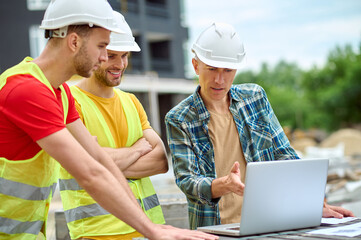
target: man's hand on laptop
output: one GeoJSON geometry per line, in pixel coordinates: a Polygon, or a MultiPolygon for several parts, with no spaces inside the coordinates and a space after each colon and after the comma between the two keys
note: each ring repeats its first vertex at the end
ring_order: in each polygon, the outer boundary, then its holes
{"type": "Polygon", "coordinates": [[[324,202],[323,211],[323,217],[326,218],[336,218],[351,217],[355,217],[353,213],[351,211],[341,207],[337,206],[333,206],[326,203],[326,201],[324,202]]]}

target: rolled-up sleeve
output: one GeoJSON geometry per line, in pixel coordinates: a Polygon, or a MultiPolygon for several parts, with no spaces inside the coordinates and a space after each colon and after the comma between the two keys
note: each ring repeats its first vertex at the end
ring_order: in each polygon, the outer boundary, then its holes
{"type": "Polygon", "coordinates": [[[202,161],[197,155],[194,150],[193,144],[190,137],[182,125],[178,120],[174,120],[171,116],[167,115],[165,120],[167,133],[167,137],[172,159],[175,178],[176,183],[190,201],[198,202],[212,206],[215,206],[218,202],[220,198],[212,199],[211,185],[215,177],[212,173],[204,174],[205,169],[200,166],[200,161],[202,161]]]}

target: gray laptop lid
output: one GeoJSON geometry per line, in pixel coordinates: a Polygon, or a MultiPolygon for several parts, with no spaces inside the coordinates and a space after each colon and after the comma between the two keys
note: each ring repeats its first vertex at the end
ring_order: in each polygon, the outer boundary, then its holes
{"type": "Polygon", "coordinates": [[[230,235],[248,235],[272,232],[316,226],[320,225],[322,214],[328,167],[328,159],[304,159],[302,160],[284,160],[265,162],[256,162],[248,163],[246,172],[244,196],[242,210],[241,224],[223,225],[214,226],[210,231],[206,230],[210,227],[203,227],[197,229],[209,232],[230,235]],[[235,226],[240,226],[239,230],[234,229],[235,226]]]}

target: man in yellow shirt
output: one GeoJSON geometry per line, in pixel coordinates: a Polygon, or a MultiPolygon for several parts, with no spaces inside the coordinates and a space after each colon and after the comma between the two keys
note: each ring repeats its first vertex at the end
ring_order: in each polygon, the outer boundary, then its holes
{"type": "MultiPolygon", "coordinates": [[[[141,104],[133,94],[127,93],[114,88],[119,85],[128,63],[129,51],[140,51],[139,47],[135,41],[130,28],[120,13],[114,12],[115,17],[125,34],[111,34],[110,43],[107,47],[108,55],[108,61],[104,63],[88,78],[83,78],[77,85],[70,87],[75,100],[75,105],[81,119],[92,135],[97,137],[98,143],[109,153],[116,164],[126,177],[134,195],[145,213],[154,223],[161,224],[165,223],[160,205],[149,176],[168,172],[168,162],[164,145],[160,137],[151,127],[148,121],[147,116],[141,104]]],[[[60,189],[68,227],[72,239],[78,239],[84,237],[88,239],[131,239],[135,237],[143,237],[140,233],[125,223],[117,219],[102,208],[72,180],[72,176],[62,169],[60,181],[60,189]]]]}

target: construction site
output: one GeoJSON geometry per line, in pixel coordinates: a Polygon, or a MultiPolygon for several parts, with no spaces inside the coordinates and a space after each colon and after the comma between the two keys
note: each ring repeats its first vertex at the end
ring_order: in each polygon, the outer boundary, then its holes
{"type": "MultiPolygon", "coordinates": [[[[329,55],[323,65],[315,65],[307,69],[298,66],[281,58],[278,63],[270,64],[263,62],[257,70],[243,69],[246,53],[252,55],[252,45],[243,44],[235,29],[230,25],[222,23],[213,23],[204,30],[194,44],[190,47],[190,27],[185,19],[186,12],[186,0],[175,1],[165,0],[109,0],[105,1],[95,0],[90,1],[78,0],[74,1],[74,6],[83,4],[83,11],[94,4],[104,7],[112,17],[104,24],[99,22],[101,18],[92,16],[93,12],[105,13],[99,9],[90,9],[92,21],[82,19],[75,21],[77,15],[69,14],[73,22],[60,25],[55,28],[45,20],[52,14],[44,14],[49,7],[64,8],[60,15],[73,10],[73,4],[56,6],[55,2],[71,0],[20,0],[16,1],[1,1],[0,6],[0,28],[6,30],[2,37],[2,42],[8,44],[0,44],[1,55],[0,60],[0,74],[6,73],[4,78],[0,78],[0,94],[2,121],[7,121],[10,127],[21,125],[30,115],[23,114],[22,106],[16,106],[18,117],[8,121],[5,108],[12,105],[5,104],[2,89],[9,86],[14,76],[29,76],[42,82],[50,89],[51,95],[55,94],[61,117],[62,130],[71,132],[71,139],[82,139],[73,145],[82,150],[77,152],[91,163],[118,181],[115,187],[128,191],[128,185],[149,177],[151,182],[142,186],[154,186],[153,195],[148,196],[137,188],[129,187],[129,192],[133,193],[143,212],[158,207],[159,213],[143,214],[148,217],[152,214],[157,217],[163,214],[165,224],[178,228],[188,234],[194,226],[194,215],[200,214],[200,208],[204,207],[204,219],[208,220],[211,212],[220,225],[225,214],[231,215],[222,206],[231,206],[230,199],[222,196],[241,194],[231,191],[214,196],[212,190],[220,172],[225,170],[220,167],[228,158],[228,152],[235,151],[238,155],[230,160],[234,164],[242,161],[244,165],[243,169],[239,167],[235,171],[237,175],[236,183],[242,182],[239,170],[245,170],[249,162],[272,162],[276,160],[311,160],[328,159],[328,164],[323,203],[346,209],[354,214],[354,221],[361,222],[361,117],[360,80],[361,53],[348,45],[330,49],[329,55]],[[164,172],[138,177],[123,177],[125,188],[107,166],[99,164],[105,159],[111,159],[111,163],[116,166],[115,154],[105,155],[113,149],[129,149],[143,139],[142,152],[135,162],[156,148],[162,148],[162,161],[168,163],[164,172]],[[85,57],[90,58],[91,54],[81,52],[77,40],[73,47],[79,51],[74,55],[72,51],[48,51],[60,45],[50,45],[44,35],[60,42],[80,30],[76,29],[68,34],[68,29],[78,25],[96,32],[98,37],[108,35],[110,41],[93,51],[100,55],[88,72],[83,74],[80,64],[86,65],[85,57]],[[175,156],[182,156],[184,161],[193,160],[199,164],[196,170],[192,169],[194,162],[183,164],[184,169],[197,173],[195,178],[202,177],[205,182],[209,181],[209,192],[203,193],[200,201],[187,197],[202,188],[196,187],[186,194],[177,186],[179,174],[173,164],[175,156]],[[116,109],[125,117],[115,125],[127,125],[117,139],[114,129],[106,128],[112,120],[97,106],[96,98],[109,99],[119,95],[120,107],[116,109]],[[48,61],[37,66],[39,58],[43,58],[43,52],[53,58],[55,52],[59,53],[58,59],[63,65],[54,64],[56,70],[67,68],[70,78],[66,78],[61,84],[55,84],[50,79],[65,77],[60,74],[47,74],[48,61]],[[174,140],[170,129],[175,126],[169,123],[170,112],[182,105],[186,110],[179,110],[178,115],[193,111],[200,115],[188,116],[181,121],[177,119],[180,128],[175,130],[178,139],[174,140]],[[6,70],[19,63],[26,56],[31,56],[19,64],[32,63],[35,67],[28,71],[22,72],[16,68],[9,74],[6,70]],[[282,144],[293,158],[289,159],[269,159],[285,149],[277,149],[282,144]],[[107,90],[110,95],[105,97],[92,89],[82,89],[82,87],[97,86],[102,90],[107,90]],[[218,202],[214,205],[203,204],[207,194],[218,202]],[[150,207],[142,200],[155,196],[155,206],[150,207]],[[71,128],[79,118],[82,122],[79,132],[71,128]],[[228,145],[224,144],[228,137],[228,131],[233,133],[236,128],[236,134],[230,134],[234,141],[228,145]],[[102,86],[101,77],[107,80],[113,79],[115,83],[102,86]],[[69,98],[75,101],[70,107],[74,115],[68,116],[69,98]],[[84,134],[83,130],[93,138],[91,142],[83,139],[84,134]],[[223,132],[222,125],[225,119],[231,119],[223,132]],[[97,116],[98,121],[86,120],[87,114],[92,117],[97,116]],[[82,111],[83,106],[91,106],[92,111],[82,111]],[[134,101],[130,108],[124,107],[127,101],[134,101]],[[123,147],[114,147],[120,142],[125,139],[123,147]],[[226,140],[220,143],[215,140],[220,136],[226,140]],[[73,122],[67,123],[69,116],[77,119],[73,122]],[[132,115],[136,121],[131,122],[126,118],[132,115]],[[74,92],[75,87],[80,92],[76,99],[74,92]],[[213,120],[222,111],[220,121],[213,120]],[[152,131],[152,138],[144,133],[148,130],[152,131]],[[189,132],[178,130],[182,127],[188,127],[189,132]],[[62,54],[66,53],[70,56],[67,62],[62,54]],[[114,40],[114,32],[118,34],[119,41],[114,40]],[[216,151],[214,146],[221,146],[222,150],[216,151]],[[16,27],[9,28],[9,21],[16,27]],[[220,52],[222,56],[212,56],[220,52]],[[208,175],[212,170],[215,175],[208,175]],[[182,134],[185,139],[178,138],[182,134]],[[115,27],[116,19],[119,26],[115,27]],[[101,131],[100,135],[93,134],[101,131]],[[179,148],[174,150],[177,143],[179,148]],[[207,163],[211,158],[212,164],[207,163]],[[120,31],[120,24],[124,29],[120,31]],[[238,109],[231,109],[237,105],[238,109]],[[242,155],[241,161],[237,158],[242,155]]],[[[89,191],[67,172],[54,173],[49,179],[56,178],[55,182],[44,187],[24,180],[31,170],[24,167],[24,173],[14,173],[21,181],[4,174],[7,164],[11,165],[13,158],[5,157],[7,149],[3,146],[3,154],[0,150],[0,197],[8,199],[19,198],[19,202],[26,206],[27,202],[44,202],[44,212],[48,212],[48,221],[45,217],[35,220],[24,220],[21,218],[32,217],[25,214],[4,213],[8,207],[2,209],[0,217],[0,239],[26,239],[30,235],[37,240],[70,240],[69,225],[88,219],[114,217],[90,196],[89,191]],[[66,197],[60,196],[65,192],[73,198],[80,192],[84,192],[88,202],[82,206],[78,206],[66,197]],[[78,208],[86,206],[91,201],[95,201],[88,206],[99,206],[94,213],[88,209],[77,212],[78,208]],[[47,194],[46,200],[37,201],[36,194],[47,194]],[[78,219],[69,220],[69,206],[78,219]],[[34,194],[29,194],[23,189],[30,189],[34,194]],[[46,238],[40,231],[46,231],[46,238]]],[[[43,139],[56,135],[52,133],[31,142],[38,151],[32,158],[20,158],[14,160],[30,159],[41,160],[46,159],[57,164],[54,157],[47,150],[59,157],[68,156],[70,151],[59,153],[56,144],[44,144],[43,139]]],[[[70,165],[77,166],[78,156],[72,156],[63,165],[71,169],[70,165]]],[[[15,140],[8,136],[1,130],[0,140],[4,143],[15,140]]],[[[324,209],[320,206],[320,214],[317,224],[309,227],[325,227],[321,223],[324,209]]],[[[302,235],[299,239],[315,239],[300,230],[291,234],[302,235]]],[[[112,235],[132,234],[131,230],[120,233],[110,232],[103,236],[112,235]]],[[[335,234],[329,238],[317,234],[317,239],[339,239],[335,234]]],[[[39,166],[36,173],[39,178],[46,171],[39,166]]],[[[143,235],[124,222],[119,221],[122,225],[130,228],[137,234],[143,235]]],[[[123,170],[118,166],[114,172],[121,174],[123,170]]],[[[43,101],[39,100],[44,110],[48,108],[43,101]]],[[[227,172],[230,176],[235,174],[233,168],[227,172]]],[[[277,233],[270,238],[282,239],[277,233]]],[[[138,207],[135,203],[128,200],[129,205],[138,207]]],[[[136,151],[126,156],[138,156],[136,151]]],[[[85,235],[73,239],[87,239],[85,235]]],[[[307,179],[308,173],[303,173],[303,177],[307,179]]],[[[55,20],[64,21],[62,16],[55,20]]],[[[67,50],[67,44],[60,46],[67,50]]],[[[78,41],[85,45],[88,41],[78,41]]],[[[25,96],[29,97],[28,88],[25,96]]],[[[91,190],[92,186],[84,184],[91,190]]],[[[223,173],[222,178],[229,176],[223,173]]],[[[132,239],[148,239],[144,237],[132,239]]],[[[30,135],[29,139],[37,138],[30,135]]],[[[83,178],[81,173],[74,171],[83,178]]],[[[5,93],[11,95],[11,90],[5,93]]],[[[34,134],[40,134],[37,129],[34,134]]],[[[225,237],[220,239],[232,239],[225,237]]]]}

